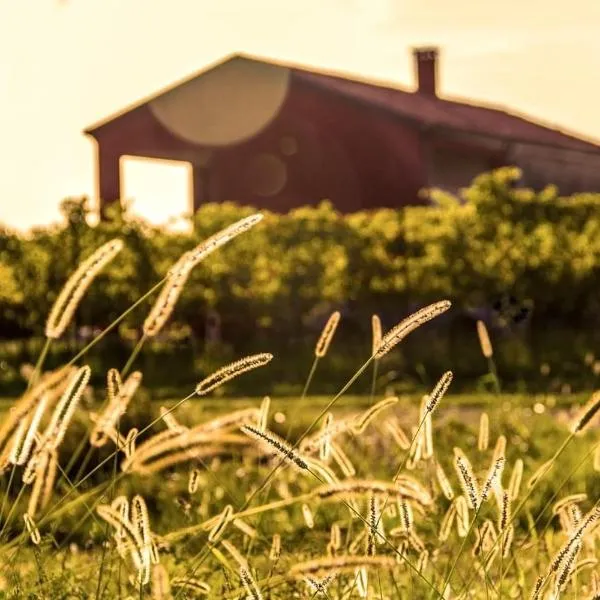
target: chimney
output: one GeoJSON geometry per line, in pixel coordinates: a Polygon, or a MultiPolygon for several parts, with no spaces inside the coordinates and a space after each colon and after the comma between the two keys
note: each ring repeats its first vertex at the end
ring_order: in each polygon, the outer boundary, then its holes
{"type": "Polygon", "coordinates": [[[434,97],[436,96],[437,62],[439,51],[437,47],[422,47],[413,49],[413,55],[417,81],[418,87],[417,91],[418,93],[434,97]]]}

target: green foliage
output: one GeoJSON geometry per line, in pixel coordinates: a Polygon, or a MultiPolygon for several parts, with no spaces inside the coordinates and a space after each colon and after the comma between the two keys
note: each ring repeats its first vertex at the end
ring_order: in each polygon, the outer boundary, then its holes
{"type": "MultiPolygon", "coordinates": [[[[585,194],[562,198],[553,186],[538,192],[514,186],[519,170],[507,168],[479,176],[458,198],[437,190],[430,191],[431,205],[394,210],[386,209],[341,215],[327,202],[281,215],[266,211],[264,220],[247,235],[241,236],[195,269],[164,334],[145,348],[142,359],[157,365],[156,384],[162,383],[161,365],[181,363],[203,366],[206,317],[215,310],[221,317],[222,348],[210,352],[233,357],[266,345],[286,362],[285,346],[292,341],[302,356],[309,357],[319,331],[332,309],[343,310],[340,347],[351,348],[354,355],[335,359],[332,387],[349,373],[348,363],[369,352],[370,314],[379,313],[386,328],[394,325],[399,315],[444,296],[454,301],[452,316],[440,325],[449,328],[442,336],[429,335],[429,342],[453,353],[455,373],[478,377],[484,368],[473,333],[475,318],[487,321],[497,353],[498,368],[513,379],[539,377],[540,363],[548,362],[554,371],[565,368],[563,348],[575,348],[579,369],[568,368],[571,381],[595,382],[591,364],[583,368],[583,359],[598,342],[600,259],[600,195],[585,194]],[[518,326],[491,310],[494,300],[508,293],[530,309],[530,319],[518,326]],[[549,336],[560,343],[548,344],[549,336]]],[[[79,326],[105,327],[164,276],[181,253],[237,219],[252,213],[254,209],[229,203],[204,205],[195,216],[193,234],[167,232],[115,208],[110,220],[91,227],[86,223],[86,199],[69,199],[62,204],[66,224],[38,229],[23,237],[6,229],[0,230],[0,338],[40,336],[48,310],[70,272],[95,248],[112,237],[123,237],[127,247],[90,288],[67,337],[72,349],[81,345],[79,326]]],[[[126,356],[150,304],[150,300],[133,312],[120,328],[118,338],[112,342],[116,355],[126,356]]],[[[440,374],[433,353],[421,348],[419,373],[406,367],[403,376],[421,381],[423,373],[440,374]]],[[[300,379],[291,355],[280,379],[300,379]]],[[[0,345],[0,363],[11,353],[0,345]]],[[[400,349],[394,358],[397,365],[405,364],[400,349]]]]}

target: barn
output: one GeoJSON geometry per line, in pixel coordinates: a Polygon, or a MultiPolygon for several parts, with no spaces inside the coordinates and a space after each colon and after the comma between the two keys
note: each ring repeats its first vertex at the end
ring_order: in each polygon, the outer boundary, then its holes
{"type": "Polygon", "coordinates": [[[499,166],[518,165],[524,170],[523,184],[536,188],[555,182],[563,193],[600,191],[600,145],[500,108],[482,106],[440,97],[437,92],[438,48],[412,49],[417,86],[415,92],[237,54],[85,130],[96,141],[98,193],[101,209],[121,198],[120,158],[128,156],[185,161],[192,165],[194,211],[204,203],[229,200],[279,212],[328,199],[343,213],[379,207],[394,207],[425,202],[419,190],[433,185],[453,192],[468,184],[476,174],[499,166]]]}

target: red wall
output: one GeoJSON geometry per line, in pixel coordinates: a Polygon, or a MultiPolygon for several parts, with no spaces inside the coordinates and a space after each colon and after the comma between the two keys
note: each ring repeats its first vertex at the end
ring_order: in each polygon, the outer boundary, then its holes
{"type": "Polygon", "coordinates": [[[348,212],[372,207],[395,206],[416,202],[418,189],[426,183],[418,132],[401,122],[392,120],[387,114],[375,109],[359,105],[335,95],[292,80],[289,96],[279,116],[262,133],[246,143],[222,151],[217,159],[219,178],[225,182],[221,191],[224,197],[275,210],[287,210],[293,207],[329,198],[339,210],[348,212]],[[276,197],[266,198],[253,195],[240,175],[250,157],[262,152],[278,154],[286,162],[289,178],[286,187],[276,197]],[[298,152],[293,156],[283,157],[278,149],[279,140],[288,134],[298,139],[298,152]]]}
{"type": "MultiPolygon", "coordinates": [[[[292,77],[288,98],[278,116],[266,129],[250,140],[230,147],[214,150],[211,166],[212,196],[201,198],[198,190],[197,204],[204,200],[231,200],[277,211],[286,211],[292,208],[328,199],[340,210],[346,212],[382,206],[390,207],[418,202],[417,191],[426,184],[426,173],[419,131],[378,109],[359,104],[296,79],[292,77]],[[261,152],[275,155],[285,162],[287,173],[286,185],[274,197],[255,195],[246,178],[249,161],[261,152]],[[287,156],[280,150],[281,139],[289,135],[297,140],[297,153],[287,156]]],[[[143,106],[126,114],[94,132],[99,144],[99,193],[106,203],[119,197],[118,158],[123,154],[191,161],[203,150],[172,135],[156,121],[147,107],[143,106]]]]}

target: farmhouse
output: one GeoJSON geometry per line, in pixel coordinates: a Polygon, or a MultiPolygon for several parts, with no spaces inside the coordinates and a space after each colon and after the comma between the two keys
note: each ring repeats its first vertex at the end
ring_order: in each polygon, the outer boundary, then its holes
{"type": "Polygon", "coordinates": [[[228,200],[281,212],[327,198],[343,213],[377,207],[391,207],[424,202],[418,190],[435,185],[453,192],[469,183],[476,174],[504,165],[518,165],[524,170],[523,184],[538,188],[547,183],[556,183],[563,193],[600,191],[600,145],[497,108],[480,106],[438,97],[436,82],[439,52],[437,48],[419,48],[412,50],[418,89],[413,92],[237,54],[84,131],[96,141],[98,191],[102,207],[121,198],[120,158],[130,156],[186,161],[192,165],[194,211],[204,203],[228,200]]]}

